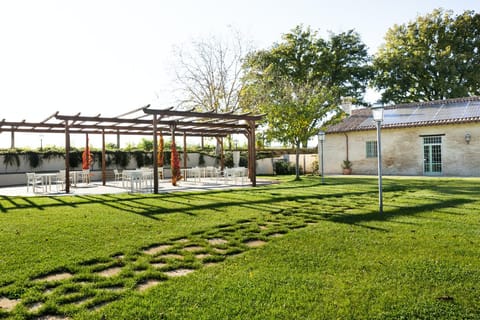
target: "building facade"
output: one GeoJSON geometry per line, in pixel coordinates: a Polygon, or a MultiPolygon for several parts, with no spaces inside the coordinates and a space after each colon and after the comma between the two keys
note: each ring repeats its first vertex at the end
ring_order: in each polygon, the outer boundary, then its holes
{"type": "MultiPolygon", "coordinates": [[[[446,176],[463,176],[480,177],[480,96],[460,99],[454,99],[421,103],[404,104],[385,107],[381,133],[381,149],[383,174],[387,175],[446,176]]],[[[366,108],[355,110],[339,124],[329,127],[326,133],[326,139],[324,143],[324,169],[326,174],[341,174],[343,160],[349,160],[352,164],[352,174],[377,174],[377,135],[375,123],[372,117],[371,109],[366,108]]]]}

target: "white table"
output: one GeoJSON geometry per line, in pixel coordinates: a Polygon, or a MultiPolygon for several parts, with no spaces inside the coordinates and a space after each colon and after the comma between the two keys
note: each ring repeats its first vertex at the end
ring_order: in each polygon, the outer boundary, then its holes
{"type": "Polygon", "coordinates": [[[45,192],[50,191],[51,191],[52,179],[54,176],[55,178],[59,175],[56,173],[36,173],[35,176],[41,179],[41,183],[43,188],[45,192]]]}
{"type": "Polygon", "coordinates": [[[183,178],[186,182],[189,178],[192,178],[194,183],[199,182],[200,182],[200,178],[204,175],[202,171],[203,171],[203,169],[198,167],[194,168],[187,168],[181,169],[183,172],[183,178]]]}
{"type": "Polygon", "coordinates": [[[132,193],[136,190],[140,190],[144,185],[148,187],[149,186],[153,186],[153,170],[122,170],[122,186],[125,187],[125,182],[130,183],[130,189],[132,193]]]}

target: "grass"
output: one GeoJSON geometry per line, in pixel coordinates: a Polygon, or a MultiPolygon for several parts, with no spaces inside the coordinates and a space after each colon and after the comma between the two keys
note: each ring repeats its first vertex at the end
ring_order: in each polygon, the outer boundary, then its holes
{"type": "Polygon", "coordinates": [[[328,178],[323,186],[319,177],[306,177],[298,182],[289,177],[272,186],[211,192],[150,195],[136,194],[64,197],[0,197],[0,300],[13,302],[14,307],[0,309],[0,318],[33,319],[44,316],[79,319],[439,319],[480,319],[480,218],[480,179],[432,178],[384,178],[384,214],[377,213],[377,187],[375,178],[349,177],[328,178]],[[189,273],[184,276],[175,276],[182,272],[189,273]],[[63,276],[57,280],[48,277],[63,276]]]}

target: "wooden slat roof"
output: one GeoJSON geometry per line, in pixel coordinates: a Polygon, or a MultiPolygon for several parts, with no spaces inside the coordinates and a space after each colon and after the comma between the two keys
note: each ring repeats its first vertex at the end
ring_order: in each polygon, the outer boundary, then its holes
{"type": "Polygon", "coordinates": [[[157,117],[157,130],[163,134],[170,135],[171,127],[175,123],[175,131],[180,134],[184,134],[188,136],[226,136],[230,134],[246,134],[249,127],[248,121],[260,120],[263,115],[252,115],[248,113],[241,114],[227,113],[201,112],[190,110],[176,110],[172,108],[162,109],[153,109],[148,105],[122,114],[116,117],[103,117],[99,114],[94,116],[85,116],[80,114],[68,115],[57,112],[40,122],[29,122],[25,120],[18,122],[0,121],[0,132],[5,131],[47,133],[64,133],[66,121],[68,124],[70,133],[110,134],[129,135],[152,135],[152,126],[153,116],[157,117]]]}

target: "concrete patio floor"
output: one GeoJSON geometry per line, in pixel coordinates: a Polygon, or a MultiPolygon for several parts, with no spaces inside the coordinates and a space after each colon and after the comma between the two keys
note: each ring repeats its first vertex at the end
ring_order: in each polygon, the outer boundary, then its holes
{"type": "MultiPolygon", "coordinates": [[[[69,195],[60,189],[58,192],[56,186],[52,186],[50,192],[43,192],[38,190],[34,193],[31,186],[28,192],[26,185],[5,187],[0,187],[0,196],[52,196],[102,194],[108,194],[131,193],[131,189],[126,187],[122,187],[122,181],[108,181],[104,187],[100,181],[94,181],[88,184],[80,183],[76,187],[71,186],[69,195]]],[[[194,191],[221,190],[243,187],[248,187],[252,185],[246,180],[243,184],[239,181],[235,183],[231,181],[216,181],[216,179],[205,179],[200,182],[180,181],[177,186],[172,186],[171,180],[163,180],[159,181],[159,193],[194,191]]],[[[265,180],[259,180],[257,177],[257,186],[271,184],[273,181],[265,180]]],[[[152,188],[144,188],[133,193],[153,193],[152,188]]]]}

